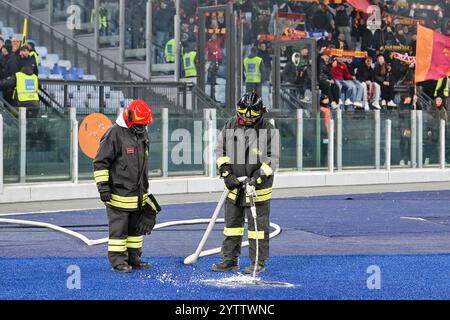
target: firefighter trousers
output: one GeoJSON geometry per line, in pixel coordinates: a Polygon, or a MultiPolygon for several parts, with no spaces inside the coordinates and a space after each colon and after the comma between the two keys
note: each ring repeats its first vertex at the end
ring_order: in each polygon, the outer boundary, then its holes
{"type": "Polygon", "coordinates": [[[224,238],[222,246],[222,254],[225,260],[230,260],[237,261],[237,260],[241,253],[241,246],[244,230],[245,216],[247,216],[248,222],[249,255],[253,264],[255,262],[256,254],[256,239],[258,239],[259,249],[259,263],[264,264],[269,257],[269,245],[270,223],[270,200],[259,203],[256,205],[257,217],[257,226],[258,232],[255,231],[254,221],[249,207],[242,207],[235,205],[232,201],[228,200],[225,203],[225,219],[224,238]]]}
{"type": "MultiPolygon", "coordinates": [[[[107,207],[107,212],[109,229],[108,252],[109,261],[113,268],[119,265],[127,264],[130,265],[136,265],[140,259],[142,252],[142,246],[144,238],[144,235],[137,233],[139,218],[143,210],[150,210],[150,206],[146,205],[139,211],[126,211],[116,208],[107,207]]],[[[155,217],[157,215],[151,215],[155,217]]]]}

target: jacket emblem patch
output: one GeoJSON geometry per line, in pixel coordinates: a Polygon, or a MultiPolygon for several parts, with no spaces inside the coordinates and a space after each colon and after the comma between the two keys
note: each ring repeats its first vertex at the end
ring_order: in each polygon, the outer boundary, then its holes
{"type": "Polygon", "coordinates": [[[127,154],[130,155],[130,154],[134,154],[135,150],[135,148],[133,147],[127,147],[126,151],[127,149],[127,154]]]}

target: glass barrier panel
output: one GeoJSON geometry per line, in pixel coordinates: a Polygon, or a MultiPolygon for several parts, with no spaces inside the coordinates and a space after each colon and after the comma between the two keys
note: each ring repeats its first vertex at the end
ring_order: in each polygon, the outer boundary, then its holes
{"type": "Polygon", "coordinates": [[[169,115],[169,148],[167,149],[169,162],[168,167],[170,175],[191,175],[195,174],[200,175],[204,174],[204,168],[203,153],[204,147],[203,138],[205,133],[204,128],[203,118],[194,118],[182,115],[169,115]]]}
{"type": "Polygon", "coordinates": [[[147,0],[135,0],[133,1],[126,1],[125,6],[125,61],[133,60],[146,61],[146,7],[147,0]]]}
{"type": "Polygon", "coordinates": [[[31,1],[30,2],[30,8],[32,11],[43,10],[47,10],[48,8],[48,6],[49,0],[33,0],[31,1]]]}
{"type": "Polygon", "coordinates": [[[71,136],[71,124],[69,119],[43,118],[28,118],[26,125],[27,130],[26,135],[26,182],[37,181],[47,181],[66,180],[70,179],[70,174],[71,160],[70,156],[71,136]]]}
{"type": "MultiPolygon", "coordinates": [[[[342,166],[347,169],[362,168],[371,168],[375,167],[375,121],[373,112],[362,113],[360,114],[342,112],[342,166]]],[[[335,120],[335,126],[337,129],[337,123],[335,120]]]]}
{"type": "Polygon", "coordinates": [[[15,183],[19,182],[20,178],[20,132],[19,125],[17,119],[11,118],[6,118],[4,115],[3,120],[3,156],[4,178],[4,183],[15,183]]]}

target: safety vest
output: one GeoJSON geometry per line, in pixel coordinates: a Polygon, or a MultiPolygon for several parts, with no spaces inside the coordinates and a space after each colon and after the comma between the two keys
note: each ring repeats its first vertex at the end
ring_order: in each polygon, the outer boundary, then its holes
{"type": "MultiPolygon", "coordinates": [[[[98,14],[98,21],[99,25],[98,26],[100,31],[102,28],[102,27],[106,29],[107,27],[107,17],[100,14],[98,14]]],[[[91,22],[93,25],[95,18],[95,10],[94,8],[91,12],[91,22]]]]}
{"type": "Polygon", "coordinates": [[[244,64],[246,80],[247,83],[261,83],[261,64],[263,60],[259,57],[255,57],[251,58],[248,57],[244,59],[244,64]]]}
{"type": "Polygon", "coordinates": [[[102,26],[105,30],[107,27],[107,17],[105,16],[99,15],[99,30],[102,29],[102,26]]]}
{"type": "Polygon", "coordinates": [[[21,72],[17,72],[16,75],[16,88],[17,100],[20,102],[39,101],[38,90],[38,77],[35,75],[28,75],[21,72]]]}
{"type": "Polygon", "coordinates": [[[449,97],[449,87],[450,77],[444,78],[446,77],[439,79],[436,86],[434,96],[436,97],[438,92],[441,87],[443,83],[444,79],[447,79],[445,88],[443,89],[443,93],[445,97],[449,97]]]}
{"type": "Polygon", "coordinates": [[[39,57],[37,53],[33,51],[31,52],[30,52],[29,56],[32,57],[34,57],[36,64],[37,67],[39,64],[39,57]]]}
{"type": "Polygon", "coordinates": [[[183,55],[183,64],[185,72],[185,76],[186,78],[191,77],[195,77],[197,76],[197,72],[195,63],[196,55],[197,54],[194,50],[183,55]]]}
{"type": "Polygon", "coordinates": [[[167,63],[171,63],[175,62],[175,39],[171,39],[166,43],[164,51],[165,53],[165,59],[167,63]]]}

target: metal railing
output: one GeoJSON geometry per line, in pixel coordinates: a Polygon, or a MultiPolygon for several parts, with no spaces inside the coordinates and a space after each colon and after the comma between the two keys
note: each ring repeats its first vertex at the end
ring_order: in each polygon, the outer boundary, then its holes
{"type": "MultiPolygon", "coordinates": [[[[107,114],[115,114],[118,107],[126,107],[133,99],[142,99],[148,102],[153,108],[155,113],[159,113],[160,108],[168,108],[170,112],[188,111],[188,94],[192,94],[193,88],[190,84],[182,82],[134,82],[112,81],[58,80],[40,79],[41,95],[45,100],[40,102],[42,108],[48,107],[46,103],[51,103],[55,106],[52,108],[57,110],[62,114],[68,114],[68,109],[72,107],[76,109],[78,114],[89,114],[95,112],[99,112],[107,114]]],[[[198,89],[194,92],[198,93],[198,89]]]]}
{"type": "Polygon", "coordinates": [[[18,19],[27,17],[29,21],[28,32],[28,39],[38,40],[38,46],[47,46],[49,53],[55,53],[58,49],[63,59],[69,60],[76,66],[84,68],[88,74],[94,74],[100,79],[104,79],[107,74],[109,79],[120,80],[128,79],[131,80],[148,80],[145,77],[105,56],[58,30],[27,12],[5,0],[0,0],[3,7],[2,9],[7,25],[12,27],[12,22],[16,22],[16,30],[19,34],[23,27],[23,19],[18,19]],[[81,61],[80,56],[84,57],[84,61],[81,61]],[[45,31],[49,35],[44,35],[45,31]]]}

